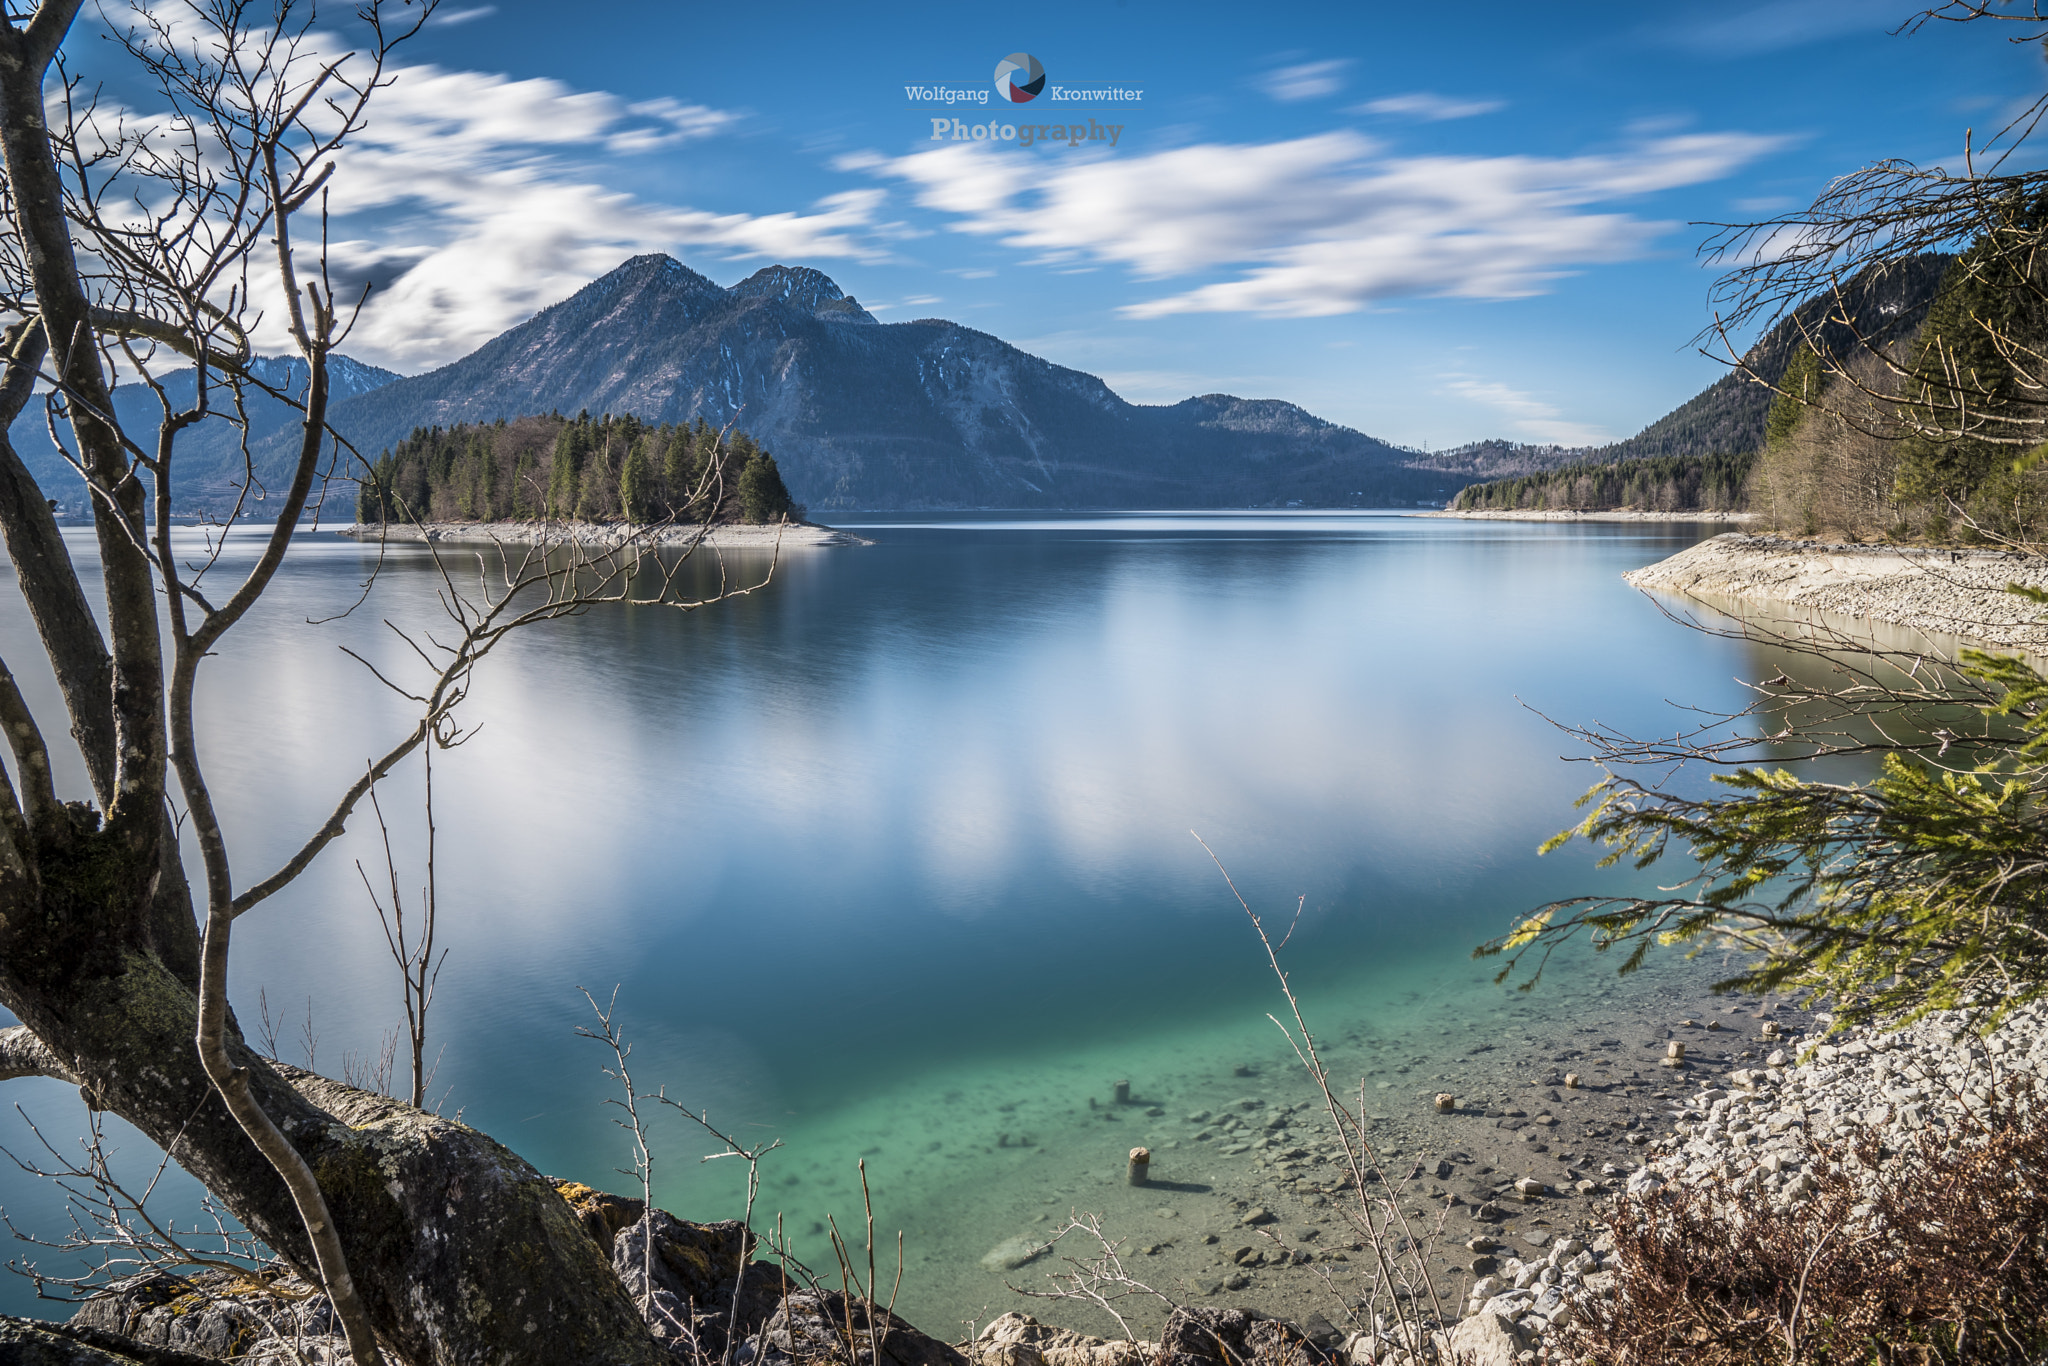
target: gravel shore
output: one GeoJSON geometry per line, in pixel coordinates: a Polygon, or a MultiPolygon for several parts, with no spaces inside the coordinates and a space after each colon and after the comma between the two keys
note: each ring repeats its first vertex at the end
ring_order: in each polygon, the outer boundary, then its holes
{"type": "Polygon", "coordinates": [[[1653,1190],[1668,1180],[1692,1181],[1718,1175],[1767,1192],[1779,1205],[1802,1197],[1813,1185],[1807,1170],[1818,1154],[1846,1154],[1864,1137],[1873,1137],[1888,1150],[1903,1150],[1913,1135],[1930,1130],[1943,1137],[1962,1137],[1971,1127],[1971,1116],[1990,1108],[1995,1087],[2016,1077],[2048,1078],[2048,1012],[2031,1007],[2015,1012],[1988,1038],[1980,1036],[1970,1012],[1941,1012],[1898,1030],[1864,1029],[1829,1035],[1822,1031],[1789,1040],[1769,1054],[1762,1069],[1737,1069],[1723,1086],[1710,1084],[1671,1111],[1675,1126],[1654,1160],[1628,1186],[1635,1193],[1653,1190]]]}
{"type": "Polygon", "coordinates": [[[2048,628],[2040,608],[2006,589],[2013,582],[2048,588],[2048,564],[2000,551],[1958,551],[1831,543],[1725,533],[1623,577],[1635,587],[1697,598],[1799,607],[1872,620],[1933,635],[1953,636],[1996,647],[2037,652],[2048,650],[2048,628]]]}
{"type": "Polygon", "coordinates": [[[1410,514],[1414,516],[1471,520],[1559,522],[1692,523],[1740,524],[1754,520],[1758,514],[1743,512],[1696,511],[1670,512],[1630,510],[1586,511],[1536,509],[1524,510],[1446,510],[1410,514]]]}

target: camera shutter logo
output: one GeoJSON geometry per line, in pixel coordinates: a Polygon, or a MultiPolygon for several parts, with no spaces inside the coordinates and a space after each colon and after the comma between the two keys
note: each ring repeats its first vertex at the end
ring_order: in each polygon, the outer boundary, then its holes
{"type": "Polygon", "coordinates": [[[995,89],[1005,100],[1019,104],[1028,102],[1041,93],[1046,83],[1045,73],[1039,61],[1030,54],[1019,52],[1005,57],[997,66],[994,76],[995,89]]]}

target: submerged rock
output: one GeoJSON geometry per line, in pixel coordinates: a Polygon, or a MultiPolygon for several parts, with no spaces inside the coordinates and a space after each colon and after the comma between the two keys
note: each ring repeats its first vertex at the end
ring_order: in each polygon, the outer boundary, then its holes
{"type": "Polygon", "coordinates": [[[981,1265],[994,1270],[1011,1270],[1029,1263],[1047,1251],[1050,1245],[1040,1238],[1028,1234],[1014,1236],[1000,1243],[981,1258],[981,1265]]]}

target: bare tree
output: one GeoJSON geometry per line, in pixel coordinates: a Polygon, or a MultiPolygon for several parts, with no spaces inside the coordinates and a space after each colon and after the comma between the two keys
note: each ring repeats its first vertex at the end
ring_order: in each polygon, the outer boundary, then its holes
{"type": "MultiPolygon", "coordinates": [[[[424,793],[422,810],[426,838],[425,879],[419,898],[417,924],[408,931],[405,904],[390,835],[374,785],[369,793],[385,859],[389,909],[358,861],[356,868],[380,920],[390,955],[399,971],[410,1069],[409,1103],[423,1109],[433,1070],[425,1062],[429,1015],[446,949],[437,958],[435,949],[439,904],[435,847],[437,830],[434,815],[432,773],[432,745],[423,750],[424,793]]],[[[387,1047],[386,1080],[390,1069],[387,1047]]]]}
{"type": "Polygon", "coordinates": [[[613,603],[691,608],[759,585],[722,585],[710,599],[680,600],[675,567],[701,539],[651,555],[650,526],[610,549],[544,543],[471,557],[460,567],[437,555],[449,625],[435,638],[409,638],[418,677],[376,675],[416,707],[416,723],[379,752],[281,866],[253,877],[238,869],[201,756],[195,703],[203,662],[266,593],[346,446],[327,424],[330,359],[363,301],[339,298],[325,266],[328,194],[346,180],[342,150],[388,82],[392,52],[423,23],[432,5],[371,1],[343,16],[352,49],[315,28],[312,8],[234,0],[138,7],[111,34],[167,111],[152,118],[102,109],[60,56],[81,0],[46,0],[28,14],[0,6],[0,434],[38,397],[91,499],[107,627],[101,632],[45,496],[0,435],[0,528],[88,776],[91,801],[64,801],[56,791],[50,733],[0,662],[0,714],[14,763],[0,778],[0,1000],[23,1023],[0,1034],[0,1077],[45,1074],[76,1082],[95,1108],[115,1111],[167,1150],[295,1270],[325,1284],[356,1361],[652,1362],[662,1354],[601,1252],[531,1166],[482,1134],[306,1073],[275,1067],[242,1039],[225,987],[235,922],[284,890],[341,834],[363,798],[416,749],[456,745],[471,672],[512,631],[613,603]],[[197,556],[172,535],[180,437],[208,420],[232,422],[243,434],[243,475],[223,528],[262,506],[270,514],[255,564],[237,581],[220,586],[219,534],[197,556]],[[246,399],[258,393],[291,405],[300,434],[285,476],[266,485],[247,445],[246,399]],[[270,324],[288,340],[298,366],[290,385],[260,379],[253,337],[270,324]],[[130,430],[113,402],[116,385],[142,385],[156,401],[152,431],[130,430]],[[174,810],[197,846],[203,935],[174,832],[174,810]],[[165,366],[190,366],[193,398],[177,400],[165,366]]]}

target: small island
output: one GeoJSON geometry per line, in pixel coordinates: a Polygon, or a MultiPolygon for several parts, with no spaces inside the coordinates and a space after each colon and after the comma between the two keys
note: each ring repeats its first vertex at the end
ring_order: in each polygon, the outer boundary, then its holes
{"type": "Polygon", "coordinates": [[[860,544],[859,539],[805,521],[806,509],[791,498],[774,457],[745,432],[716,429],[701,418],[694,423],[650,424],[630,414],[593,416],[585,410],[570,418],[557,413],[417,429],[379,457],[359,486],[356,524],[341,534],[375,539],[537,541],[600,545],[636,540],[658,545],[702,540],[721,545],[860,544]]]}

